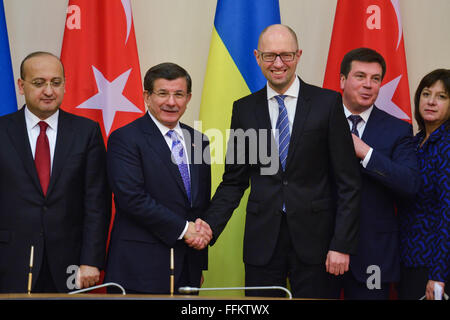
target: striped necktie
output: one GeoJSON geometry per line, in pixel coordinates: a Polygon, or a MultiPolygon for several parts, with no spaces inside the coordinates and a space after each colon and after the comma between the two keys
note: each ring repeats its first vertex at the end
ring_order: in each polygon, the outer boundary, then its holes
{"type": "Polygon", "coordinates": [[[173,130],[169,130],[166,134],[172,141],[172,147],[171,149],[173,157],[177,165],[180,172],[187,195],[189,202],[191,201],[191,192],[190,179],[188,165],[187,160],[183,146],[182,142],[178,138],[176,132],[173,130]]]}
{"type": "MultiPolygon", "coordinates": [[[[286,161],[288,153],[289,147],[290,136],[289,123],[287,112],[284,102],[286,95],[275,96],[279,106],[279,115],[276,124],[276,128],[279,133],[279,158],[284,172],[285,171],[286,161]]],[[[283,201],[282,211],[286,212],[285,204],[283,201]]]]}
{"type": "Polygon", "coordinates": [[[287,112],[284,102],[286,95],[275,96],[279,106],[279,115],[276,124],[276,129],[278,129],[279,135],[279,144],[278,142],[279,150],[279,158],[284,172],[285,169],[287,156],[288,154],[290,137],[289,122],[287,112]]]}

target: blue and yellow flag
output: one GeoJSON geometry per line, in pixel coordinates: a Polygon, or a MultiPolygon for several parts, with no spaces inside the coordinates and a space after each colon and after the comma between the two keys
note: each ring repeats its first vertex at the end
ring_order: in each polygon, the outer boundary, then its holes
{"type": "Polygon", "coordinates": [[[0,4],[0,89],[2,102],[0,105],[0,116],[17,111],[17,102],[16,98],[14,80],[11,61],[10,52],[7,29],[5,15],[3,1],[1,1],[0,4]]]}
{"type": "MultiPolygon", "coordinates": [[[[210,49],[201,102],[200,117],[202,124],[201,130],[210,137],[212,164],[212,190],[215,191],[221,181],[224,168],[224,149],[226,145],[226,131],[230,127],[232,107],[234,101],[260,89],[265,85],[266,81],[256,61],[253,52],[257,47],[259,34],[268,25],[280,23],[280,13],[278,0],[218,0],[211,40],[210,49]],[[218,139],[217,132],[221,132],[224,140],[218,139]]],[[[204,274],[205,281],[202,287],[235,287],[244,285],[243,244],[243,237],[245,218],[245,210],[249,190],[247,190],[241,202],[216,243],[209,250],[209,268],[204,274]]],[[[243,295],[243,291],[221,291],[223,292],[203,293],[207,295],[243,295]]]]}

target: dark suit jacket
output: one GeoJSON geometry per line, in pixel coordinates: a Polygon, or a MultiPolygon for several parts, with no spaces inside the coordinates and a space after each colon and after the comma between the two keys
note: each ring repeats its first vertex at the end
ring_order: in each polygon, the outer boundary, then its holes
{"type": "Polygon", "coordinates": [[[202,218],[210,200],[211,179],[208,142],[205,136],[189,127],[181,124],[182,130],[187,130],[188,134],[184,134],[190,166],[191,190],[191,203],[189,203],[178,166],[171,159],[171,151],[158,128],[149,115],[144,116],[113,132],[108,140],[107,163],[108,177],[114,194],[116,213],[108,257],[106,272],[106,281],[118,282],[127,289],[151,293],[169,293],[170,257],[170,248],[174,248],[175,284],[179,278],[183,267],[187,262],[192,282],[200,284],[201,270],[207,268],[207,249],[197,251],[187,246],[183,240],[177,240],[185,227],[186,221],[195,221],[198,217],[202,218]],[[208,158],[206,162],[202,160],[203,151],[208,158]],[[192,160],[194,155],[194,165],[192,160]]]}
{"type": "MultiPolygon", "coordinates": [[[[230,151],[246,150],[239,160],[242,164],[226,164],[223,179],[214,196],[207,214],[207,220],[213,231],[215,241],[224,228],[233,211],[237,207],[245,189],[252,183],[247,208],[244,241],[244,262],[255,265],[264,265],[269,261],[275,247],[280,227],[282,203],[285,203],[288,226],[295,251],[300,259],[306,263],[324,264],[329,249],[345,253],[355,253],[357,242],[360,175],[347,122],[343,113],[341,96],[336,92],[312,86],[301,81],[300,89],[285,171],[283,173],[278,156],[278,147],[273,148],[274,158],[279,166],[277,173],[269,175],[260,173],[262,168],[268,168],[259,154],[256,161],[251,161],[254,152],[248,152],[252,148],[248,142],[242,143],[230,137],[227,153],[227,161],[231,160],[230,151]]],[[[257,146],[266,146],[269,152],[275,143],[271,130],[266,88],[234,102],[231,129],[264,129],[269,130],[267,137],[258,137],[257,146]]]]}
{"type": "Polygon", "coordinates": [[[365,283],[367,279],[373,272],[367,273],[367,268],[372,265],[379,266],[381,271],[381,282],[398,281],[400,276],[400,263],[398,221],[395,211],[396,206],[400,205],[403,198],[414,195],[417,191],[419,186],[418,166],[413,139],[411,125],[395,117],[390,115],[374,106],[361,138],[367,144],[374,149],[366,168],[361,167],[362,179],[360,225],[360,239],[357,254],[350,259],[350,268],[356,279],[365,283]]]}
{"type": "Polygon", "coordinates": [[[67,274],[67,268],[72,265],[88,265],[102,268],[105,260],[107,232],[111,205],[111,197],[107,183],[105,163],[105,148],[98,123],[60,110],[58,124],[57,137],[50,182],[46,197],[44,197],[35,168],[25,122],[24,108],[14,113],[0,118],[0,292],[26,292],[30,257],[30,247],[34,245],[33,284],[37,279],[43,259],[44,243],[48,257],[50,270],[58,291],[65,292],[69,290],[66,283],[71,274],[67,274]]]}

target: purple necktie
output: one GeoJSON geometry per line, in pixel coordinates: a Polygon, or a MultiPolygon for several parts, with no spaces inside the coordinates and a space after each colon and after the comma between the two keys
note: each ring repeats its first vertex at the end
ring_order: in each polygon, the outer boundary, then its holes
{"type": "Polygon", "coordinates": [[[178,166],[185,188],[189,202],[191,201],[191,191],[188,164],[183,145],[177,136],[176,132],[173,130],[168,130],[167,135],[172,141],[172,150],[171,148],[173,159],[174,157],[175,162],[178,166]]]}
{"type": "Polygon", "coordinates": [[[354,134],[358,137],[359,137],[359,133],[357,129],[357,126],[359,122],[363,120],[361,116],[357,115],[352,115],[348,116],[348,118],[352,123],[351,133],[352,132],[354,134]]]}

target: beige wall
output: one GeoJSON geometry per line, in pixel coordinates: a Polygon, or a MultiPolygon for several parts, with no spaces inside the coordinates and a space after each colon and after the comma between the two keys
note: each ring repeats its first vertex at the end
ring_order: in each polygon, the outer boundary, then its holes
{"type": "MultiPolygon", "coordinates": [[[[183,117],[183,121],[192,125],[194,120],[198,119],[201,93],[207,60],[216,4],[216,0],[131,0],[142,75],[152,65],[166,61],[176,62],[186,68],[193,78],[193,96],[188,109],[183,117]]],[[[431,70],[440,67],[450,68],[450,43],[449,39],[450,21],[448,17],[450,6],[450,0],[400,0],[411,96],[413,94],[421,77],[431,70]]],[[[29,53],[36,50],[47,50],[59,55],[61,47],[68,0],[4,0],[15,78],[17,79],[21,60],[29,53]]],[[[298,69],[299,73],[305,81],[318,85],[322,85],[333,23],[336,0],[280,0],[281,19],[282,23],[289,25],[297,32],[303,53],[298,69]]],[[[23,98],[18,96],[19,104],[23,104],[23,98]]]]}

